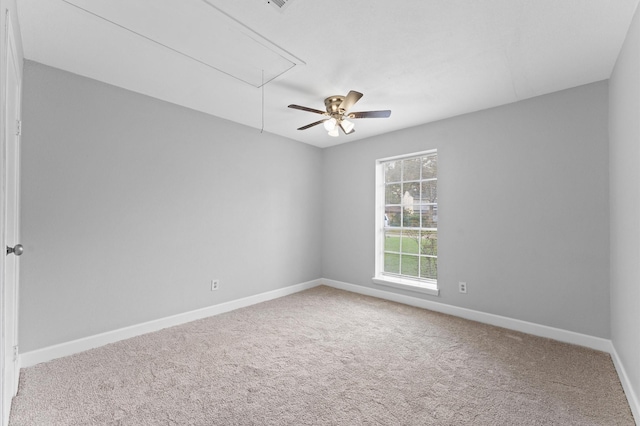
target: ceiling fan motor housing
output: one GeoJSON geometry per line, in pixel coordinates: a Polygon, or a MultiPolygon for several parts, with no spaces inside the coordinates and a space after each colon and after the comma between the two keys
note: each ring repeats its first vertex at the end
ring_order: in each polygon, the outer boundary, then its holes
{"type": "Polygon", "coordinates": [[[345,113],[344,109],[340,108],[340,106],[343,102],[345,98],[344,96],[336,95],[335,96],[331,96],[325,99],[325,106],[327,111],[332,117],[335,115],[341,116],[345,113]]]}

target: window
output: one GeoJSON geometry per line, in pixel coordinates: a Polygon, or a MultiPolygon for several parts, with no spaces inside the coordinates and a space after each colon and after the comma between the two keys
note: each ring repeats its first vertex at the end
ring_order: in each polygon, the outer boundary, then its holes
{"type": "Polygon", "coordinates": [[[437,190],[437,152],[434,150],[406,156],[377,160],[376,203],[376,268],[374,282],[378,283],[437,295],[437,233],[438,213],[437,190]]]}

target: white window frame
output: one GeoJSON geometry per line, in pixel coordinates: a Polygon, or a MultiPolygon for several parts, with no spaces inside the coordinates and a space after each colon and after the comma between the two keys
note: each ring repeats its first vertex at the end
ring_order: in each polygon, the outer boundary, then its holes
{"type": "Polygon", "coordinates": [[[376,160],[375,221],[375,274],[372,280],[376,284],[438,296],[439,292],[437,280],[429,279],[412,279],[383,273],[384,266],[385,206],[385,196],[384,163],[432,154],[437,154],[437,149],[430,150],[384,158],[376,160]]]}

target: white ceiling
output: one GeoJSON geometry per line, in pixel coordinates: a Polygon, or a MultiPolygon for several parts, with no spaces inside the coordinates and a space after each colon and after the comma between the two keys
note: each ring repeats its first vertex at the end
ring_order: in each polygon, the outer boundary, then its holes
{"type": "Polygon", "coordinates": [[[17,0],[25,58],[256,128],[263,128],[263,92],[264,88],[264,131],[321,147],[331,146],[609,78],[639,0],[349,0],[291,0],[282,11],[262,0],[17,0]],[[354,120],[356,133],[332,139],[321,125],[301,132],[295,129],[323,118],[317,114],[286,108],[291,103],[324,110],[324,99],[331,95],[345,95],[351,89],[365,94],[352,111],[392,109],[391,118],[354,120]],[[255,70],[265,69],[264,87],[255,70]]]}

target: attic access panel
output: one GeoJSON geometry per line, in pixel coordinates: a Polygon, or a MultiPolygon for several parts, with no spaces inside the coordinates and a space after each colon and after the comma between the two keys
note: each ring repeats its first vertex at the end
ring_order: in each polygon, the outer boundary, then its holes
{"type": "Polygon", "coordinates": [[[207,0],[135,0],[62,0],[68,4],[102,21],[134,34],[186,58],[194,61],[256,87],[260,87],[297,65],[304,65],[303,61],[277,46],[248,27],[224,12],[207,0]]]}

